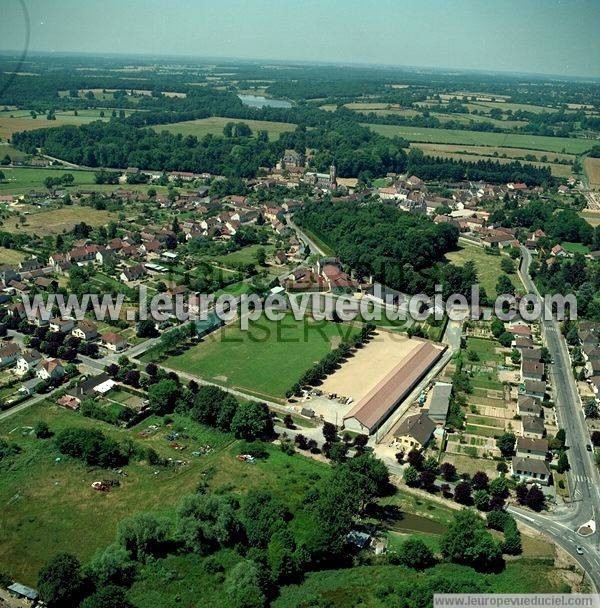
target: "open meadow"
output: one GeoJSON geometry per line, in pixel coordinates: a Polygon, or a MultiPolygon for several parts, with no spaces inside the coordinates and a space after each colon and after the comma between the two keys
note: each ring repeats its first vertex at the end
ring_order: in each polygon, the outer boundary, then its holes
{"type": "Polygon", "coordinates": [[[118,522],[126,516],[142,511],[151,511],[170,516],[183,495],[193,492],[203,478],[213,489],[227,485],[234,493],[244,492],[253,487],[269,487],[291,504],[299,501],[310,484],[329,471],[325,465],[298,455],[288,456],[275,447],[265,446],[270,457],[251,465],[236,460],[243,444],[229,435],[195,423],[189,419],[174,414],[172,426],[164,426],[161,418],[151,418],[128,430],[87,418],[44,401],[0,423],[0,437],[18,443],[22,450],[20,454],[0,464],[0,503],[3,509],[0,524],[0,570],[18,575],[21,582],[34,586],[38,570],[57,552],[68,551],[83,560],[89,560],[95,552],[113,541],[118,522]],[[151,466],[144,462],[131,462],[125,468],[126,478],[113,472],[89,467],[69,457],[60,456],[52,439],[37,440],[31,429],[39,419],[46,421],[54,433],[68,427],[97,428],[117,441],[133,440],[136,445],[152,447],[162,456],[184,461],[185,465],[166,467],[151,466]],[[107,493],[92,490],[92,481],[117,478],[121,485],[107,493]],[[166,437],[175,428],[183,433],[178,442],[186,448],[175,452],[166,437]],[[210,444],[212,451],[199,457],[190,453],[210,444]]]}
{"type": "Polygon", "coordinates": [[[21,167],[15,168],[5,167],[1,169],[5,177],[4,181],[0,181],[0,194],[19,193],[24,193],[28,190],[35,189],[45,191],[44,180],[48,177],[59,177],[66,173],[73,175],[74,180],[73,185],[86,186],[91,186],[95,184],[95,175],[94,171],[74,169],[68,167],[52,168],[21,167]]]}
{"type": "Polygon", "coordinates": [[[298,381],[304,372],[345,339],[353,335],[356,330],[352,325],[315,320],[308,318],[297,322],[290,313],[281,322],[271,321],[265,317],[250,323],[248,331],[242,331],[237,322],[231,324],[209,335],[202,343],[166,360],[164,366],[187,373],[219,384],[238,389],[257,396],[281,401],[289,387],[298,381]]]}
{"type": "MultiPolygon", "coordinates": [[[[463,266],[466,262],[470,261],[474,262],[476,269],[479,282],[486,292],[489,297],[494,297],[497,295],[496,290],[496,285],[498,278],[503,272],[501,268],[501,261],[507,257],[505,254],[496,255],[489,253],[486,248],[463,241],[459,241],[459,248],[455,251],[447,253],[446,257],[449,261],[458,266],[463,266]]],[[[523,287],[516,274],[509,275],[509,277],[517,290],[522,290],[523,287]]]]}
{"type": "Polygon", "coordinates": [[[16,216],[5,221],[1,229],[8,232],[31,234],[42,237],[70,231],[78,223],[84,222],[93,227],[107,224],[110,220],[115,218],[117,214],[104,210],[97,210],[93,208],[76,205],[71,205],[56,209],[37,211],[25,215],[25,223],[21,224],[16,216]]]}
{"type": "MultiPolygon", "coordinates": [[[[0,111],[0,139],[9,140],[13,133],[51,127],[56,127],[66,125],[73,125],[77,126],[99,120],[108,121],[110,118],[112,110],[88,109],[77,110],[77,115],[72,111],[56,111],[56,120],[48,120],[44,114],[40,114],[34,120],[28,110],[16,110],[0,111]],[[99,114],[104,113],[104,117],[99,114]]],[[[130,114],[131,110],[125,113],[130,114]]]]}
{"type": "Polygon", "coordinates": [[[169,124],[157,125],[153,127],[157,132],[165,131],[186,136],[191,135],[201,138],[207,135],[223,136],[223,129],[227,123],[234,122],[242,122],[248,125],[255,135],[258,131],[264,130],[268,132],[269,139],[274,140],[278,139],[282,133],[294,131],[296,127],[295,124],[279,122],[275,122],[245,119],[237,119],[216,117],[201,119],[169,124]]]}

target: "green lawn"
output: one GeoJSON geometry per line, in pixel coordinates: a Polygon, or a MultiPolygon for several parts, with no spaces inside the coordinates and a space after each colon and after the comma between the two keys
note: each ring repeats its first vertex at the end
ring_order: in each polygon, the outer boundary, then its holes
{"type": "Polygon", "coordinates": [[[290,123],[265,121],[246,119],[237,119],[218,117],[211,117],[202,119],[162,125],[157,125],[153,127],[158,132],[165,130],[173,133],[185,135],[191,135],[201,138],[207,135],[223,136],[223,129],[228,122],[242,122],[248,125],[254,133],[261,130],[267,130],[270,140],[277,140],[282,133],[294,131],[297,125],[290,123]]]}
{"type": "Polygon", "coordinates": [[[267,259],[273,252],[273,248],[266,245],[261,245],[257,244],[243,247],[237,251],[225,255],[212,257],[209,259],[217,265],[234,266],[241,264],[257,264],[256,254],[259,249],[264,249],[267,255],[267,259]]]}
{"type": "Polygon", "coordinates": [[[81,560],[89,560],[96,550],[112,543],[118,521],[138,511],[152,511],[171,516],[182,496],[193,492],[201,479],[205,479],[213,489],[227,485],[235,492],[244,492],[251,487],[269,487],[295,508],[315,480],[329,471],[326,465],[299,455],[289,456],[282,453],[277,446],[266,445],[269,458],[250,466],[235,459],[243,447],[232,436],[201,425],[175,413],[173,427],[165,427],[160,418],[150,418],[129,431],[90,419],[47,402],[42,402],[0,423],[0,437],[18,443],[22,449],[21,454],[0,463],[0,503],[3,509],[0,524],[0,568],[25,584],[35,585],[39,568],[57,552],[66,551],[76,554],[81,560]],[[186,466],[169,468],[153,467],[141,462],[132,462],[124,468],[128,477],[120,477],[113,472],[91,468],[66,456],[56,463],[58,453],[52,440],[39,440],[28,433],[38,420],[46,420],[55,433],[69,426],[96,427],[119,441],[130,439],[139,445],[151,446],[163,456],[186,461],[186,466]],[[122,485],[108,493],[98,493],[91,488],[92,481],[118,478],[122,485]],[[185,434],[177,441],[186,447],[183,451],[173,451],[165,437],[174,428],[185,434]],[[197,458],[191,453],[208,443],[215,451],[197,458]],[[142,436],[151,424],[160,425],[159,429],[142,436]]]}
{"type": "Polygon", "coordinates": [[[210,381],[240,389],[256,395],[276,399],[283,398],[287,390],[300,378],[303,373],[332,349],[338,345],[342,338],[352,335],[355,331],[350,324],[337,324],[325,321],[318,322],[308,318],[298,322],[289,313],[282,322],[271,321],[264,317],[250,324],[249,331],[242,331],[238,324],[232,324],[208,336],[206,341],[176,356],[170,358],[164,363],[167,367],[193,374],[210,381]]]}
{"type": "MultiPolygon", "coordinates": [[[[496,284],[500,275],[505,273],[501,270],[501,261],[508,256],[504,255],[496,255],[490,254],[486,248],[475,245],[465,243],[460,241],[458,250],[447,253],[446,257],[449,261],[458,266],[462,266],[469,261],[473,261],[476,268],[478,280],[488,296],[493,298],[497,296],[496,288],[496,284]]],[[[523,289],[521,282],[516,274],[508,275],[516,289],[523,289]]],[[[516,268],[517,262],[514,263],[516,268]]]]}
{"type": "Polygon", "coordinates": [[[481,338],[469,337],[467,343],[467,350],[472,350],[478,354],[481,362],[492,362],[496,363],[502,360],[502,355],[495,352],[495,349],[500,347],[500,344],[494,340],[490,340],[481,338]]]}
{"type": "Polygon", "coordinates": [[[589,247],[580,243],[568,242],[562,242],[561,245],[567,252],[574,253],[580,253],[584,255],[588,254],[590,251],[589,247]]]}
{"type": "Polygon", "coordinates": [[[503,433],[503,429],[494,428],[482,426],[466,424],[466,432],[472,434],[487,437],[495,437],[499,436],[503,433]]]}
{"type": "Polygon", "coordinates": [[[581,154],[591,149],[593,142],[590,140],[571,138],[489,132],[479,132],[475,131],[388,125],[365,124],[374,131],[388,137],[401,136],[411,141],[420,142],[458,144],[482,146],[498,146],[513,147],[554,152],[563,152],[575,154],[581,154]]]}

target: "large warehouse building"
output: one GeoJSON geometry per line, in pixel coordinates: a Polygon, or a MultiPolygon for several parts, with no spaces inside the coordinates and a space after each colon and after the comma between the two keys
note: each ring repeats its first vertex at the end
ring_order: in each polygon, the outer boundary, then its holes
{"type": "Polygon", "coordinates": [[[369,434],[375,432],[397,407],[412,391],[442,355],[445,348],[428,342],[424,342],[412,352],[410,358],[402,362],[393,369],[362,398],[356,404],[344,417],[344,427],[349,430],[369,434]]]}

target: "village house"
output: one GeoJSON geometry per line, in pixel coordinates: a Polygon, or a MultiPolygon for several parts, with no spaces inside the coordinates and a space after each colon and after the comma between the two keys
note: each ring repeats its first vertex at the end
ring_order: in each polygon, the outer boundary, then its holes
{"type": "Polygon", "coordinates": [[[26,259],[20,262],[18,267],[21,272],[28,272],[42,268],[42,264],[37,257],[32,257],[34,258],[26,259]]]}
{"type": "Polygon", "coordinates": [[[62,378],[65,374],[65,370],[61,362],[57,359],[54,358],[43,361],[39,366],[36,372],[37,377],[43,380],[56,379],[62,378]]]}
{"type": "Polygon", "coordinates": [[[550,481],[551,475],[548,465],[545,461],[537,458],[525,458],[517,456],[512,458],[511,467],[511,473],[522,481],[527,482],[536,482],[545,485],[549,485],[550,481]]]}
{"type": "Polygon", "coordinates": [[[435,423],[426,413],[420,413],[405,418],[399,426],[395,433],[395,440],[401,448],[408,452],[412,450],[421,450],[428,444],[436,427],[435,423]]]}
{"type": "Polygon", "coordinates": [[[120,280],[126,283],[134,282],[139,280],[147,275],[147,272],[145,268],[142,264],[138,264],[126,268],[121,272],[120,276],[120,280]]]}
{"type": "Polygon", "coordinates": [[[548,454],[549,446],[547,439],[540,439],[524,437],[517,437],[516,444],[516,456],[524,458],[535,458],[545,460],[548,454]]]}
{"type": "Polygon", "coordinates": [[[530,380],[525,380],[524,385],[526,395],[533,397],[539,400],[543,400],[545,396],[546,392],[546,383],[542,381],[530,380]]]}
{"type": "Polygon", "coordinates": [[[119,352],[123,350],[127,347],[127,343],[125,339],[119,334],[114,332],[107,332],[101,336],[100,340],[102,345],[107,349],[114,352],[119,352]]]}
{"type": "Polygon", "coordinates": [[[544,373],[545,371],[543,363],[523,358],[521,364],[521,375],[523,380],[529,380],[542,381],[544,377],[544,373]]]}
{"type": "Polygon", "coordinates": [[[543,408],[535,398],[530,396],[524,395],[519,395],[517,403],[517,414],[520,416],[543,416],[543,408]]]}
{"type": "Polygon", "coordinates": [[[79,321],[76,326],[72,330],[72,335],[77,338],[87,341],[95,339],[98,335],[97,326],[92,322],[88,320],[84,319],[79,321]]]}
{"type": "Polygon", "coordinates": [[[18,376],[23,376],[31,372],[35,372],[41,363],[42,361],[42,356],[38,351],[31,349],[24,352],[17,356],[15,372],[18,376]]]}
{"type": "Polygon", "coordinates": [[[533,416],[523,416],[521,419],[522,431],[522,435],[527,438],[533,438],[542,439],[546,432],[543,420],[541,417],[533,416]]]}
{"type": "Polygon", "coordinates": [[[63,333],[67,333],[73,329],[75,324],[73,319],[64,319],[57,317],[50,320],[49,329],[52,332],[56,333],[58,332],[63,333]]]}
{"type": "Polygon", "coordinates": [[[15,343],[11,342],[2,345],[0,349],[0,367],[5,367],[13,365],[16,361],[21,352],[20,347],[15,343]]]}
{"type": "Polygon", "coordinates": [[[116,260],[117,250],[110,249],[103,247],[97,251],[95,258],[96,264],[103,265],[111,261],[116,260]]]}

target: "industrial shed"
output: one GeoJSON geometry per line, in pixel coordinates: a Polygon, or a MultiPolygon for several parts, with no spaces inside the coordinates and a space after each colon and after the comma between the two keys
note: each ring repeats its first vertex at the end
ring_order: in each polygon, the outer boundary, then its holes
{"type": "Polygon", "coordinates": [[[411,392],[418,383],[439,359],[444,351],[443,347],[425,341],[411,353],[410,358],[400,363],[369,391],[344,417],[344,427],[349,430],[370,434],[376,431],[395,409],[411,392]]]}

